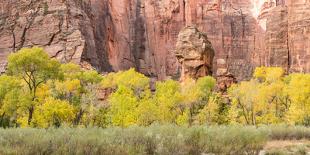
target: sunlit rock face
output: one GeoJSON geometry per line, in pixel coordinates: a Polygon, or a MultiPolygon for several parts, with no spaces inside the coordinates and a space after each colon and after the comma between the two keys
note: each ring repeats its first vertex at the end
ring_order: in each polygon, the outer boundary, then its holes
{"type": "MultiPolygon", "coordinates": [[[[195,25],[200,30],[208,35],[208,39],[212,44],[215,51],[215,57],[213,63],[213,75],[218,76],[232,74],[239,80],[247,79],[251,77],[254,68],[258,66],[280,66],[290,71],[295,71],[293,63],[299,64],[300,69],[304,71],[308,71],[306,61],[307,49],[302,47],[301,53],[305,54],[301,58],[292,52],[288,31],[288,20],[291,15],[288,9],[290,4],[284,0],[213,0],[209,1],[201,0],[136,0],[128,1],[124,0],[122,1],[109,1],[108,4],[110,12],[106,18],[114,22],[107,21],[105,25],[111,25],[106,32],[108,38],[108,52],[110,63],[114,70],[125,69],[129,67],[135,67],[146,75],[153,76],[159,79],[164,79],[170,77],[175,77],[182,72],[180,64],[174,56],[174,52],[178,34],[182,28],[186,26],[195,25]],[[296,62],[293,57],[300,60],[296,62]]],[[[296,10],[297,6],[291,9],[296,10]]],[[[295,45],[298,48],[302,45],[295,45]]],[[[306,12],[304,8],[302,12],[306,12]]]]}
{"type": "Polygon", "coordinates": [[[310,72],[309,21],[310,16],[309,0],[83,0],[79,1],[71,0],[34,0],[1,0],[0,5],[0,60],[4,63],[8,53],[23,47],[27,47],[35,45],[44,47],[50,55],[64,61],[71,61],[78,62],[86,61],[99,70],[105,72],[123,70],[133,67],[146,75],[156,79],[178,78],[181,71],[181,66],[174,53],[179,32],[183,27],[193,25],[208,35],[208,40],[212,43],[215,53],[213,64],[213,76],[232,75],[238,80],[250,79],[255,66],[280,66],[291,72],[310,72]]]}
{"type": "Polygon", "coordinates": [[[270,66],[276,66],[283,67],[286,71],[291,72],[310,72],[310,48],[309,50],[310,42],[309,36],[310,22],[310,0],[278,0],[271,3],[273,3],[267,12],[261,11],[261,16],[265,18],[266,20],[265,41],[266,47],[263,65],[270,66]]]}
{"type": "Polygon", "coordinates": [[[288,12],[288,35],[289,41],[288,39],[289,52],[290,72],[310,72],[310,1],[308,0],[287,0],[288,12]]]}
{"type": "Polygon", "coordinates": [[[127,0],[118,1],[108,0],[103,1],[93,0],[92,5],[97,8],[94,15],[106,20],[99,24],[100,31],[105,38],[103,43],[108,54],[110,64],[114,70],[120,70],[135,67],[139,71],[149,76],[155,77],[159,79],[165,79],[171,77],[176,77],[181,71],[181,66],[174,54],[175,46],[180,30],[186,26],[195,25],[201,31],[206,33],[213,46],[216,53],[213,65],[213,71],[214,75],[222,75],[230,72],[239,79],[245,79],[250,77],[254,67],[263,64],[265,47],[264,38],[264,30],[258,22],[258,19],[260,7],[256,5],[253,0],[227,0],[223,1],[217,0],[210,1],[200,0],[127,0]],[[98,8],[100,6],[107,8],[102,9],[98,8]]]}

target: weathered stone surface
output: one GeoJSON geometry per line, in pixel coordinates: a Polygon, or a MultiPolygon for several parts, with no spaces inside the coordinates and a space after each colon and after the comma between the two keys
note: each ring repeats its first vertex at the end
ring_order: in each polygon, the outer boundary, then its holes
{"type": "Polygon", "coordinates": [[[22,47],[37,46],[42,46],[48,51],[50,55],[64,61],[73,61],[78,63],[86,61],[99,70],[107,72],[127,69],[134,66],[139,71],[153,78],[159,79],[176,78],[181,71],[181,66],[174,54],[177,37],[181,29],[186,26],[193,25],[197,26],[199,30],[206,33],[216,52],[213,64],[213,75],[218,76],[230,73],[238,80],[247,79],[251,77],[253,70],[256,66],[282,66],[290,72],[310,72],[310,5],[310,0],[183,0],[63,0],[1,0],[0,5],[0,65],[4,66],[6,57],[9,53],[22,47]]]}
{"type": "Polygon", "coordinates": [[[268,13],[267,24],[265,41],[266,45],[266,62],[266,66],[273,66],[282,67],[287,70],[289,70],[289,56],[288,35],[288,16],[287,7],[281,6],[274,8],[272,11],[268,13]]]}
{"type": "Polygon", "coordinates": [[[210,75],[212,75],[212,69],[214,54],[214,50],[211,44],[208,40],[207,35],[199,31],[196,27],[190,26],[188,26],[181,30],[178,36],[175,54],[177,58],[181,65],[181,76],[180,80],[182,81],[188,78],[198,79],[198,78],[210,75]]]}
{"type": "Polygon", "coordinates": [[[287,0],[288,2],[287,7],[288,5],[288,34],[289,42],[288,40],[289,52],[289,58],[290,72],[310,72],[310,1],[308,0],[287,0]]]}
{"type": "Polygon", "coordinates": [[[24,47],[39,46],[44,47],[51,57],[57,58],[63,62],[72,62],[79,63],[83,60],[87,60],[95,67],[99,70],[102,70],[103,62],[102,56],[97,56],[103,51],[98,51],[95,45],[95,41],[96,39],[93,32],[94,30],[92,24],[93,23],[90,2],[85,0],[81,1],[69,0],[65,1],[61,0],[22,0],[24,1],[16,0],[4,0],[0,2],[0,58],[1,64],[5,64],[6,58],[9,53],[16,51],[24,47]]]}
{"type": "Polygon", "coordinates": [[[310,40],[309,36],[310,28],[310,1],[304,0],[285,0],[281,1],[277,1],[277,6],[271,6],[265,15],[267,20],[266,24],[265,39],[266,49],[264,52],[264,61],[263,65],[268,66],[276,66],[283,67],[288,72],[310,72],[310,40]]]}

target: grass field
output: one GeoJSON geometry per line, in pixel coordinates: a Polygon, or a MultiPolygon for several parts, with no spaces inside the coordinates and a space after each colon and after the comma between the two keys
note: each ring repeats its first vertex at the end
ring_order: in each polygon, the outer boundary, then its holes
{"type": "Polygon", "coordinates": [[[14,129],[0,129],[0,154],[93,154],[120,155],[151,154],[166,155],[170,154],[177,155],[219,154],[222,155],[231,154],[235,155],[264,153],[265,154],[305,154],[309,148],[310,132],[310,128],[295,126],[271,126],[253,127],[231,126],[213,126],[182,127],[171,125],[163,126],[139,127],[132,127],[124,129],[120,128],[110,128],[106,129],[96,128],[69,128],[47,129],[35,129],[31,128],[25,129],[18,128],[14,129]]]}

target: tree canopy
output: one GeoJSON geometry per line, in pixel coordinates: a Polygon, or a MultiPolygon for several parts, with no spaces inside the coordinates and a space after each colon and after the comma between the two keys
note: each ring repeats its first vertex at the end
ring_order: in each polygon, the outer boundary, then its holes
{"type": "Polygon", "coordinates": [[[150,88],[151,82],[150,78],[132,69],[102,75],[94,70],[85,70],[77,64],[71,63],[60,64],[57,60],[50,58],[42,48],[35,47],[22,49],[16,53],[11,54],[8,59],[8,72],[0,76],[0,127],[30,127],[47,128],[53,126],[58,127],[64,125],[68,126],[83,127],[93,126],[106,127],[115,126],[126,127],[134,125],[147,126],[154,124],[174,124],[185,126],[208,124],[234,124],[255,125],[284,123],[289,124],[310,125],[310,75],[298,73],[286,75],[282,68],[274,67],[260,67],[256,69],[251,80],[237,83],[230,87],[227,95],[215,91],[216,81],[213,77],[206,76],[199,79],[188,79],[182,82],[171,80],[155,81],[155,89],[150,88]]]}

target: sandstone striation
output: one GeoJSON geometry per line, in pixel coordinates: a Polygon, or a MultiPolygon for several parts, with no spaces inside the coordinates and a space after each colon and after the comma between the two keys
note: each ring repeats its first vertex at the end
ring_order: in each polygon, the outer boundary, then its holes
{"type": "Polygon", "coordinates": [[[278,6],[280,7],[273,8],[272,12],[269,12],[267,16],[268,16],[266,26],[265,41],[266,45],[265,56],[265,64],[268,66],[273,66],[282,67],[287,70],[290,70],[289,65],[289,61],[288,32],[288,24],[287,7],[282,6],[278,6]]]}
{"type": "Polygon", "coordinates": [[[213,76],[233,75],[238,81],[250,78],[255,67],[260,66],[281,66],[289,72],[310,72],[310,0],[177,0],[51,0],[1,0],[0,5],[0,64],[4,66],[7,55],[23,47],[38,46],[44,47],[50,55],[64,62],[72,61],[78,63],[87,62],[100,71],[105,72],[122,70],[134,67],[139,71],[155,79],[177,78],[182,68],[175,55],[175,47],[179,32],[186,26],[194,25],[201,31],[207,34],[215,52],[213,64],[213,76]]]}
{"type": "Polygon", "coordinates": [[[308,0],[287,0],[288,12],[288,39],[289,57],[289,64],[290,72],[310,72],[310,1],[308,0]]]}
{"type": "Polygon", "coordinates": [[[188,26],[181,30],[178,36],[176,47],[176,56],[181,65],[181,76],[180,80],[182,81],[188,78],[198,79],[198,78],[210,75],[212,75],[212,67],[214,55],[214,51],[212,46],[210,42],[208,40],[207,35],[199,31],[196,27],[188,26]]]}
{"type": "Polygon", "coordinates": [[[310,48],[309,50],[310,42],[309,38],[310,24],[310,1],[304,0],[285,0],[277,2],[276,6],[272,6],[266,14],[267,18],[266,26],[265,37],[266,48],[264,52],[264,61],[263,65],[268,66],[274,66],[283,67],[288,72],[310,72],[310,48]]]}
{"type": "Polygon", "coordinates": [[[97,39],[94,34],[92,10],[90,2],[85,0],[78,1],[74,0],[69,0],[65,1],[61,0],[22,0],[4,0],[0,2],[0,61],[2,68],[6,62],[6,58],[9,53],[14,52],[24,47],[40,46],[45,48],[51,57],[56,58],[63,62],[72,62],[79,63],[87,60],[92,65],[99,70],[102,70],[106,63],[104,56],[105,56],[104,52],[97,49],[95,40],[97,39]]]}

